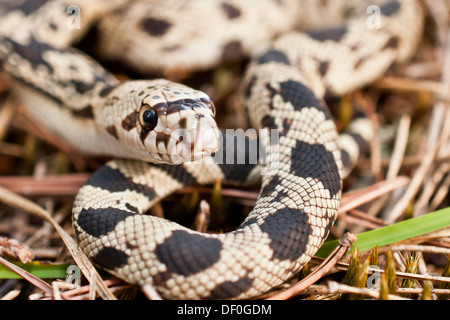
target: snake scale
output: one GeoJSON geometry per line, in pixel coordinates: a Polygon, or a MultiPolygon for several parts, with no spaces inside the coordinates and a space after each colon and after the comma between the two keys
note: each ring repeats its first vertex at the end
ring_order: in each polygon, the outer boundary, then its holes
{"type": "MultiPolygon", "coordinates": [[[[50,128],[79,151],[94,155],[105,154],[117,157],[94,174],[79,191],[73,207],[73,224],[78,244],[95,264],[130,283],[142,286],[150,284],[166,299],[241,299],[257,296],[289,279],[306,264],[325,240],[337,215],[344,171],[353,158],[350,150],[357,135],[361,141],[369,136],[354,134],[340,140],[324,101],[325,97],[340,95],[367,84],[383,74],[393,62],[404,61],[414,53],[422,28],[421,6],[414,0],[345,1],[281,0],[248,0],[87,1],[36,0],[32,1],[6,1],[0,8],[0,61],[4,72],[10,75],[12,92],[38,122],[50,128]],[[94,22],[98,38],[97,51],[107,60],[127,63],[141,73],[160,72],[167,74],[203,70],[247,56],[252,58],[243,79],[242,94],[253,128],[276,130],[279,134],[277,144],[267,144],[266,163],[277,163],[275,172],[263,175],[260,166],[228,163],[213,155],[230,153],[234,145],[220,134],[214,119],[214,106],[209,97],[202,92],[163,79],[119,81],[95,61],[72,46],[83,36],[94,22]],[[232,183],[243,184],[261,180],[261,189],[256,205],[242,224],[232,232],[217,234],[199,233],[168,220],[144,214],[156,202],[185,185],[212,183],[218,179],[232,183]]],[[[236,148],[236,152],[249,152],[236,148]]]]}

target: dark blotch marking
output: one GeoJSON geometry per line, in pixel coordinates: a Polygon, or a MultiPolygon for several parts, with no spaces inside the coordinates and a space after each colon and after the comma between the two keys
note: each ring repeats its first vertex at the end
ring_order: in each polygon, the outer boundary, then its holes
{"type": "Polygon", "coordinates": [[[355,132],[346,132],[347,135],[351,136],[358,146],[358,148],[362,151],[367,149],[369,145],[369,141],[367,141],[364,137],[359,134],[355,132]]]}
{"type": "Polygon", "coordinates": [[[254,74],[246,86],[245,91],[245,99],[248,99],[250,96],[251,95],[253,86],[254,86],[257,81],[257,78],[254,74]]]}
{"type": "Polygon", "coordinates": [[[106,131],[116,139],[118,140],[119,139],[117,130],[115,126],[113,125],[106,127],[106,131]]]}
{"type": "Polygon", "coordinates": [[[366,61],[366,57],[363,57],[359,59],[358,60],[355,64],[353,68],[355,69],[353,70],[356,70],[360,68],[364,63],[366,61]]]}
{"type": "Polygon", "coordinates": [[[242,182],[246,181],[249,174],[254,167],[255,167],[260,155],[258,145],[257,146],[258,141],[251,139],[245,136],[229,134],[222,134],[223,139],[219,150],[214,155],[214,159],[220,168],[224,175],[224,179],[227,181],[237,181],[242,182]],[[256,156],[254,153],[256,149],[256,156]]]}
{"type": "Polygon", "coordinates": [[[171,279],[173,275],[172,275],[170,271],[162,271],[164,272],[160,272],[155,275],[152,276],[153,281],[156,287],[157,286],[163,286],[166,282],[167,280],[171,279]]]}
{"type": "MultiPolygon", "coordinates": [[[[25,45],[13,41],[9,39],[3,39],[4,42],[10,45],[11,51],[18,55],[23,59],[28,61],[33,69],[44,68],[48,73],[50,75],[54,73],[53,66],[46,61],[44,57],[47,52],[59,52],[61,51],[47,44],[37,41],[34,37],[30,37],[29,42],[25,45]]],[[[96,74],[91,84],[72,80],[71,83],[65,83],[60,80],[57,80],[62,87],[66,87],[69,85],[73,85],[77,91],[82,93],[92,89],[100,82],[105,83],[104,74],[96,74]]],[[[31,86],[37,90],[43,93],[58,104],[60,107],[65,105],[57,95],[53,94],[39,85],[32,82],[25,78],[18,76],[17,79],[31,86]]],[[[75,49],[68,48],[65,52],[69,54],[75,49]]],[[[10,57],[6,56],[6,64],[8,61],[10,57]]]]}
{"type": "Polygon", "coordinates": [[[141,21],[140,25],[142,29],[150,35],[153,36],[161,36],[165,34],[171,26],[172,25],[168,22],[164,20],[150,17],[151,18],[146,18],[141,21]]]}
{"type": "Polygon", "coordinates": [[[319,109],[324,111],[326,109],[323,105],[308,88],[301,83],[297,81],[288,80],[284,82],[280,83],[280,90],[277,90],[271,87],[269,83],[267,86],[268,89],[271,93],[272,97],[277,94],[280,94],[285,102],[290,102],[296,110],[300,110],[304,107],[309,107],[314,106],[319,109]]]}
{"type": "MultiPolygon", "coordinates": [[[[260,226],[261,230],[269,235],[271,241],[269,245],[274,251],[272,259],[289,260],[296,260],[305,252],[307,241],[303,235],[311,233],[308,221],[308,215],[302,210],[291,208],[284,208],[265,218],[264,222],[260,226]]],[[[312,178],[319,181],[332,197],[339,193],[341,189],[341,185],[339,172],[332,153],[326,150],[324,146],[319,144],[311,144],[301,141],[297,141],[296,145],[291,154],[291,166],[288,171],[293,175],[304,178],[312,178]]],[[[261,197],[265,197],[270,195],[275,196],[275,202],[284,202],[282,200],[291,196],[284,192],[273,193],[277,186],[284,183],[279,176],[275,176],[261,191],[261,197]]],[[[325,216],[328,220],[327,230],[332,227],[333,217],[329,216],[325,216]]],[[[254,222],[250,220],[243,224],[244,227],[254,222]]],[[[324,208],[323,214],[327,215],[329,211],[324,208]]],[[[312,186],[305,186],[306,190],[312,186]]]]}
{"type": "Polygon", "coordinates": [[[211,104],[211,101],[202,98],[198,99],[181,99],[158,103],[152,106],[152,109],[156,112],[158,116],[166,115],[181,111],[182,110],[191,110],[197,108],[208,108],[207,104],[211,104]]]}
{"type": "Polygon", "coordinates": [[[318,41],[325,41],[329,40],[337,42],[339,42],[347,32],[347,27],[345,26],[341,26],[339,27],[331,28],[320,30],[315,30],[307,32],[308,35],[312,38],[318,41]]]}
{"type": "Polygon", "coordinates": [[[399,41],[398,37],[394,36],[392,36],[386,43],[383,49],[397,49],[399,44],[399,41]]]}
{"type": "Polygon", "coordinates": [[[138,248],[138,246],[127,241],[126,244],[127,248],[132,250],[138,248]]]}
{"type": "Polygon", "coordinates": [[[137,207],[133,206],[129,203],[126,203],[125,206],[126,208],[135,213],[139,213],[139,211],[137,207]]]}
{"type": "Polygon", "coordinates": [[[101,97],[105,97],[112,91],[117,87],[114,86],[108,86],[104,88],[99,92],[99,94],[101,97]]]}
{"type": "Polygon", "coordinates": [[[210,294],[206,299],[228,299],[236,297],[240,294],[250,289],[253,283],[253,279],[246,277],[240,279],[236,281],[227,281],[222,283],[218,285],[212,290],[210,294]]]}
{"type": "Polygon", "coordinates": [[[347,151],[343,150],[341,150],[341,160],[344,167],[347,167],[350,163],[350,156],[347,151]]]}
{"type": "Polygon", "coordinates": [[[142,143],[144,144],[145,140],[150,132],[150,130],[148,130],[142,129],[141,133],[140,134],[140,138],[142,143]]]}
{"type": "Polygon", "coordinates": [[[283,119],[282,124],[282,129],[280,133],[281,136],[285,136],[290,128],[291,128],[292,123],[292,119],[286,118],[287,119],[283,119]]]}
{"type": "Polygon", "coordinates": [[[150,199],[154,199],[156,195],[154,189],[150,187],[145,185],[137,184],[129,178],[124,176],[119,170],[112,168],[108,166],[104,166],[90,177],[86,183],[86,185],[89,185],[110,191],[111,192],[122,192],[128,190],[135,190],[145,195],[150,199]]]}
{"type": "Polygon", "coordinates": [[[388,16],[391,16],[396,13],[400,9],[401,5],[398,1],[391,1],[391,2],[384,4],[380,6],[380,10],[381,14],[388,16]]]}
{"type": "Polygon", "coordinates": [[[296,146],[292,151],[291,158],[291,166],[290,171],[293,175],[305,178],[311,177],[320,181],[327,190],[329,190],[331,196],[337,195],[341,188],[339,172],[332,153],[326,150],[324,146],[319,144],[311,144],[301,141],[297,141],[296,146]]]}
{"type": "Polygon", "coordinates": [[[33,14],[35,12],[45,4],[48,0],[35,0],[31,1],[14,1],[6,2],[6,11],[9,12],[16,10],[20,10],[25,16],[33,14]]]}
{"type": "MultiPolygon", "coordinates": [[[[269,245],[273,251],[273,255],[271,259],[287,260],[294,261],[298,259],[306,250],[308,239],[304,236],[311,232],[308,222],[308,215],[299,209],[284,208],[271,215],[269,215],[260,226],[261,230],[269,235],[271,241],[269,245]]],[[[283,195],[281,194],[277,200],[280,201],[282,197],[287,197],[287,195],[283,195]]]]}
{"type": "Polygon", "coordinates": [[[228,18],[229,19],[233,19],[238,18],[241,14],[240,10],[232,5],[228,3],[224,2],[221,6],[223,10],[228,18]]]}
{"type": "Polygon", "coordinates": [[[106,107],[114,106],[114,105],[119,99],[119,97],[114,95],[110,97],[106,99],[106,100],[104,104],[105,108],[106,107]]]}
{"type": "Polygon", "coordinates": [[[189,276],[200,272],[211,267],[215,263],[219,260],[222,248],[222,244],[219,240],[202,236],[203,235],[192,234],[182,230],[176,230],[162,243],[157,246],[155,250],[155,253],[159,260],[165,264],[170,272],[176,273],[185,276],[189,276]]]}
{"type": "Polygon", "coordinates": [[[136,127],[137,126],[138,114],[137,112],[131,112],[122,122],[122,128],[123,128],[128,131],[129,131],[136,127]]]}
{"type": "Polygon", "coordinates": [[[87,105],[87,106],[81,109],[77,110],[73,110],[72,113],[75,117],[89,119],[94,119],[94,116],[93,109],[91,105],[87,105]]]}
{"type": "Polygon", "coordinates": [[[166,52],[172,52],[177,50],[181,50],[182,46],[180,44],[176,44],[174,45],[166,46],[162,47],[162,50],[166,52]]]}
{"type": "Polygon", "coordinates": [[[24,45],[18,43],[13,41],[5,40],[10,43],[12,47],[12,51],[14,52],[29,62],[34,69],[38,68],[39,66],[44,65],[50,74],[54,72],[53,66],[47,63],[47,61],[43,58],[44,52],[49,51],[57,51],[56,49],[44,43],[36,41],[35,37],[30,37],[28,44],[24,45]]]}
{"type": "Polygon", "coordinates": [[[263,64],[273,62],[279,63],[287,65],[291,65],[290,64],[288,57],[283,53],[277,50],[269,50],[261,56],[258,60],[258,64],[263,64]]]}
{"type": "Polygon", "coordinates": [[[96,82],[95,81],[88,83],[80,81],[71,80],[71,83],[73,83],[78,93],[85,93],[91,90],[96,86],[96,82]]]}
{"type": "Polygon", "coordinates": [[[49,28],[55,31],[59,30],[58,29],[58,25],[55,24],[50,22],[49,24],[49,28]]]}
{"type": "Polygon", "coordinates": [[[207,104],[211,103],[211,99],[208,97],[202,97],[201,96],[200,101],[207,104]]]}
{"type": "Polygon", "coordinates": [[[265,115],[262,120],[261,123],[264,128],[275,129],[277,129],[277,127],[275,123],[275,119],[271,116],[267,115],[265,115]]]}
{"type": "Polygon", "coordinates": [[[127,211],[112,207],[106,207],[104,208],[95,209],[91,208],[87,209],[83,209],[80,213],[78,217],[77,222],[80,228],[90,235],[97,237],[103,236],[114,229],[119,222],[124,221],[128,217],[134,214],[127,211]]]}
{"type": "Polygon", "coordinates": [[[160,102],[162,103],[158,103],[152,106],[152,109],[156,112],[158,116],[162,116],[168,114],[169,104],[165,102],[160,102]]]}
{"type": "Polygon", "coordinates": [[[104,247],[93,257],[91,257],[92,261],[99,266],[107,270],[112,270],[117,268],[124,267],[127,263],[128,255],[124,252],[120,250],[116,249],[112,247],[104,247]]]}
{"type": "Polygon", "coordinates": [[[169,102],[167,105],[167,107],[166,114],[170,114],[178,112],[181,110],[186,109],[190,109],[190,107],[184,104],[178,104],[169,102]]]}
{"type": "Polygon", "coordinates": [[[196,184],[196,180],[194,176],[193,176],[185,169],[183,165],[175,165],[161,164],[157,166],[161,170],[167,173],[174,180],[186,185],[192,185],[196,184]]]}
{"type": "Polygon", "coordinates": [[[185,118],[181,118],[178,123],[179,127],[182,129],[186,129],[187,119],[185,118]]]}
{"type": "Polygon", "coordinates": [[[231,62],[239,59],[243,57],[244,53],[241,42],[239,41],[231,41],[224,45],[222,52],[221,58],[222,62],[231,62]]]}
{"type": "Polygon", "coordinates": [[[170,139],[170,136],[163,134],[158,134],[156,138],[156,146],[157,146],[162,142],[166,147],[170,139]]]}
{"type": "Polygon", "coordinates": [[[325,61],[321,61],[323,62],[320,62],[319,67],[319,72],[323,78],[325,76],[328,70],[329,66],[329,62],[325,61]]]}
{"type": "Polygon", "coordinates": [[[358,45],[360,44],[353,44],[349,46],[349,49],[352,51],[357,51],[360,46],[358,45]]]}

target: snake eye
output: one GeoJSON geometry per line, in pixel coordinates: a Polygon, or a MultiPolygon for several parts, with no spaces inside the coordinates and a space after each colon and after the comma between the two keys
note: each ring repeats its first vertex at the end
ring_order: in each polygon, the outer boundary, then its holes
{"type": "Polygon", "coordinates": [[[140,123],[143,129],[150,131],[154,129],[156,126],[158,122],[158,117],[156,113],[153,109],[149,108],[142,108],[140,114],[140,118],[139,116],[140,123]]]}

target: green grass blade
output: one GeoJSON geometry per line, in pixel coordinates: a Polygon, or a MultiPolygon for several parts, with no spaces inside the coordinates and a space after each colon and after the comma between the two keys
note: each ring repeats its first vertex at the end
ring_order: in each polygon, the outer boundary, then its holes
{"type": "MultiPolygon", "coordinates": [[[[449,207],[432,213],[400,222],[377,229],[368,231],[357,235],[357,240],[353,245],[352,250],[358,247],[360,252],[361,251],[369,250],[378,244],[379,247],[401,241],[450,226],[450,207],[449,207]]],[[[323,258],[327,257],[338,244],[339,240],[326,241],[315,255],[323,258]]]]}
{"type": "MultiPolygon", "coordinates": [[[[25,264],[20,263],[16,262],[14,264],[30,273],[35,276],[42,279],[65,279],[67,275],[67,269],[70,264],[42,264],[38,262],[33,262],[25,264]]],[[[11,271],[4,266],[0,264],[0,279],[21,279],[21,277],[15,273],[11,271]]]]}

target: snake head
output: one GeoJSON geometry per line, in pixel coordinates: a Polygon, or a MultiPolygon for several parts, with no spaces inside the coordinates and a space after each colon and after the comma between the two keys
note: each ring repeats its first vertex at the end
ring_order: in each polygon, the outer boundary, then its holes
{"type": "Polygon", "coordinates": [[[122,120],[122,128],[128,129],[127,138],[129,144],[134,144],[139,148],[146,152],[149,158],[144,160],[157,163],[179,164],[190,161],[197,161],[217,151],[219,147],[219,130],[214,119],[215,113],[215,107],[209,96],[202,92],[183,85],[170,82],[166,80],[155,80],[151,81],[141,81],[139,89],[133,91],[136,108],[122,120]]]}

